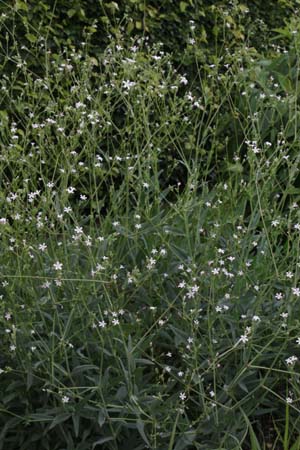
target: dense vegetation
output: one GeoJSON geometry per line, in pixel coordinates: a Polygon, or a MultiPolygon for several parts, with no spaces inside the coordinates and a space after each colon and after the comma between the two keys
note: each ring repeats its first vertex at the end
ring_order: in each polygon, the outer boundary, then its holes
{"type": "Polygon", "coordinates": [[[0,226],[1,351],[0,356],[0,450],[142,450],[147,448],[161,450],[299,450],[300,368],[300,243],[299,106],[300,28],[296,1],[161,1],[16,0],[0,2],[0,226]]]}

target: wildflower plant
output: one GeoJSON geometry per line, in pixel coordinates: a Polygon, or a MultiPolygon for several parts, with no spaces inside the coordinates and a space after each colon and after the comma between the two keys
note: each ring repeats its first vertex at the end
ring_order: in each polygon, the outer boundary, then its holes
{"type": "Polygon", "coordinates": [[[167,449],[245,449],[255,434],[267,443],[263,423],[270,420],[279,431],[287,410],[292,438],[297,439],[299,404],[299,220],[298,83],[292,66],[298,63],[297,34],[286,52],[263,63],[258,53],[244,44],[200,68],[197,47],[188,49],[197,69],[194,78],[176,67],[160,42],[150,46],[146,37],[128,40],[121,34],[113,38],[101,55],[91,53],[88,40],[53,54],[42,37],[30,48],[23,48],[16,42],[14,52],[2,53],[2,61],[15,69],[1,78],[0,227],[1,251],[0,268],[1,349],[0,366],[0,448],[125,449],[167,449]],[[32,51],[45,55],[45,63],[38,74],[26,68],[32,51]],[[290,63],[290,87],[279,72],[285,70],[290,63]]]}

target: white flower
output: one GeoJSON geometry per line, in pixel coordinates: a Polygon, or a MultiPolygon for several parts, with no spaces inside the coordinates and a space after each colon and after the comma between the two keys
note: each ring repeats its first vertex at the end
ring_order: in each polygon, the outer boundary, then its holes
{"type": "Polygon", "coordinates": [[[66,189],[67,193],[71,194],[75,192],[77,190],[73,187],[71,186],[66,189]]]}
{"type": "Polygon", "coordinates": [[[62,403],[68,403],[70,399],[68,396],[63,396],[62,399],[62,403]]]}
{"type": "Polygon", "coordinates": [[[292,290],[293,294],[297,296],[298,298],[300,295],[300,288],[292,288],[292,290]]]}
{"type": "Polygon", "coordinates": [[[188,84],[188,81],[186,77],[185,76],[181,76],[180,79],[180,83],[186,85],[188,84]]]}
{"type": "Polygon", "coordinates": [[[63,265],[63,264],[58,261],[57,262],[53,264],[53,268],[58,271],[62,269],[63,265]]]}
{"type": "Polygon", "coordinates": [[[272,226],[275,227],[278,225],[279,225],[280,221],[279,223],[279,220],[273,220],[271,223],[272,226]]]}
{"type": "Polygon", "coordinates": [[[253,321],[258,322],[261,320],[259,316],[255,315],[252,317],[252,319],[253,321]]]}
{"type": "Polygon", "coordinates": [[[286,400],[287,403],[290,404],[293,402],[292,398],[291,397],[287,397],[286,400]]]}
{"type": "Polygon", "coordinates": [[[183,401],[187,398],[186,394],[183,392],[182,391],[179,395],[180,400],[183,401]]]}
{"type": "Polygon", "coordinates": [[[241,334],[239,341],[240,342],[244,343],[248,342],[249,339],[248,338],[246,334],[242,335],[241,334]]]}
{"type": "Polygon", "coordinates": [[[285,361],[287,365],[294,365],[298,359],[295,355],[291,355],[293,356],[288,357],[285,361]]]}
{"type": "Polygon", "coordinates": [[[130,89],[130,88],[135,86],[136,84],[137,83],[129,80],[123,80],[122,83],[124,88],[126,89],[130,89]]]}
{"type": "Polygon", "coordinates": [[[280,314],[280,316],[284,319],[286,319],[288,317],[288,313],[283,312],[283,313],[280,314]]]}

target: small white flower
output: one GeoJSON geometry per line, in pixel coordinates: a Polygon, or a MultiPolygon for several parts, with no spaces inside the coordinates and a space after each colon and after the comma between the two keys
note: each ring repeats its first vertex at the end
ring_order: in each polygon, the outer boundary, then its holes
{"type": "Polygon", "coordinates": [[[241,334],[239,341],[239,342],[246,343],[247,343],[249,339],[248,338],[246,334],[242,335],[241,334]]]}
{"type": "Polygon", "coordinates": [[[63,264],[58,261],[53,264],[53,268],[58,271],[62,269],[63,265],[63,264]]]}
{"type": "Polygon", "coordinates": [[[71,186],[66,189],[67,193],[71,194],[75,192],[77,190],[73,187],[71,186]]]}
{"type": "Polygon", "coordinates": [[[180,400],[182,401],[186,400],[187,397],[185,393],[183,392],[182,391],[179,395],[180,400]]]}
{"type": "Polygon", "coordinates": [[[180,79],[180,83],[186,85],[188,84],[188,81],[186,77],[185,76],[181,76],[180,79]]]}
{"type": "Polygon", "coordinates": [[[280,223],[279,220],[273,220],[271,223],[271,224],[273,227],[277,227],[279,224],[280,223]]]}
{"type": "Polygon", "coordinates": [[[259,316],[255,315],[252,317],[252,319],[253,321],[258,322],[261,320],[259,316]]]}
{"type": "Polygon", "coordinates": [[[130,88],[135,86],[136,84],[137,83],[129,80],[123,80],[122,83],[124,88],[129,90],[130,88]]]}
{"type": "Polygon", "coordinates": [[[63,396],[62,399],[62,403],[68,403],[70,400],[71,399],[67,396],[63,396]]]}
{"type": "Polygon", "coordinates": [[[287,365],[289,365],[293,366],[296,362],[298,359],[295,355],[291,355],[293,356],[288,357],[285,361],[287,365]]]}

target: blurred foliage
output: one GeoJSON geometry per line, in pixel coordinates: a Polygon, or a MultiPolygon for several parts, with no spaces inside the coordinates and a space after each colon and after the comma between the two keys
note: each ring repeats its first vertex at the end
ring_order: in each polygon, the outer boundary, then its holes
{"type": "MultiPolygon", "coordinates": [[[[104,49],[112,36],[117,37],[121,30],[128,38],[138,35],[147,36],[150,42],[162,41],[167,51],[171,50],[175,61],[181,63],[186,50],[194,39],[205,55],[220,54],[229,47],[233,47],[242,42],[261,50],[271,48],[273,38],[277,38],[276,43],[283,44],[288,40],[287,36],[274,30],[283,29],[297,11],[299,0],[286,0],[263,2],[259,0],[241,2],[237,1],[189,0],[184,1],[172,0],[129,0],[116,2],[105,0],[44,0],[37,2],[33,0],[14,0],[13,2],[1,1],[0,6],[1,20],[5,19],[7,34],[1,36],[1,46],[9,53],[15,41],[22,39],[25,45],[33,45],[42,37],[46,40],[48,49],[54,52],[66,46],[77,45],[90,36],[92,51],[96,54],[104,49]]],[[[192,62],[184,59],[185,66],[192,62]]],[[[31,61],[32,64],[38,65],[38,61],[31,61]]]]}

